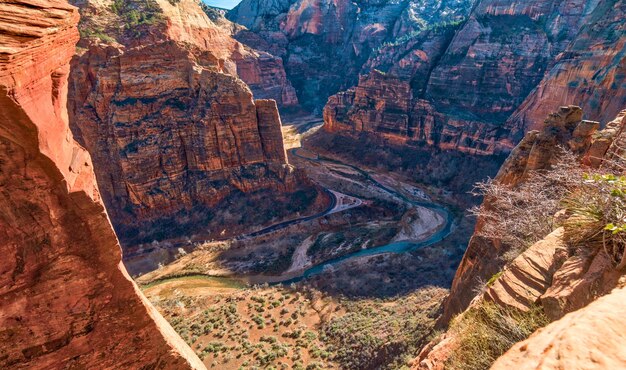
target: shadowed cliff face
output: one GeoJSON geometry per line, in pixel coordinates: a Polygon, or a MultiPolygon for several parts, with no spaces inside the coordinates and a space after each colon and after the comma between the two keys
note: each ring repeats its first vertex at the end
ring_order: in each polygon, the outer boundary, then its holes
{"type": "MultiPolygon", "coordinates": [[[[288,77],[296,90],[301,104],[310,110],[321,110],[329,96],[357,84],[359,74],[386,63],[390,51],[384,47],[411,42],[422,31],[438,24],[457,22],[469,13],[473,0],[432,1],[428,0],[388,2],[382,1],[368,1],[352,2],[343,0],[301,1],[272,1],[244,0],[234,9],[228,13],[228,18],[247,27],[250,31],[239,31],[235,36],[238,40],[283,58],[288,77]]],[[[420,55],[408,55],[412,51],[399,51],[393,58],[402,59],[403,63],[419,60],[420,55]]],[[[427,50],[440,50],[441,45],[432,45],[427,50]]],[[[435,59],[437,55],[430,55],[426,57],[435,59]]]]}
{"type": "Polygon", "coordinates": [[[554,106],[572,104],[581,106],[588,116],[595,120],[606,122],[612,119],[626,104],[626,24],[622,21],[626,15],[626,5],[623,1],[597,1],[597,5],[578,34],[564,52],[557,56],[556,61],[533,92],[528,96],[524,102],[508,120],[506,126],[512,130],[513,138],[522,137],[527,130],[536,129],[542,118],[550,112],[554,106]]]}
{"type": "Polygon", "coordinates": [[[379,65],[387,74],[372,73],[361,78],[357,86],[330,98],[324,112],[327,129],[334,132],[349,133],[367,131],[411,144],[425,144],[477,154],[490,154],[511,149],[531,126],[530,122],[539,122],[557,105],[584,103],[591,119],[606,119],[618,113],[625,97],[619,90],[623,77],[619,70],[623,68],[624,32],[622,23],[623,5],[612,1],[548,1],[520,2],[485,0],[477,3],[468,19],[449,42],[441,41],[437,47],[437,40],[445,40],[445,35],[427,35],[426,42],[410,44],[403,48],[388,48],[388,63],[381,62],[382,56],[373,59],[372,67],[379,65]],[[401,93],[384,87],[405,84],[401,93]],[[414,57],[409,63],[405,56],[410,51],[414,57]],[[390,102],[402,101],[402,107],[390,102]]]}
{"type": "MultiPolygon", "coordinates": [[[[555,215],[555,223],[543,238],[515,252],[515,257],[506,262],[504,257],[511,247],[505,238],[487,237],[480,231],[495,221],[488,216],[479,218],[477,228],[455,277],[450,294],[444,305],[443,323],[450,325],[446,333],[423,348],[413,365],[415,369],[427,370],[443,369],[460,362],[486,364],[495,370],[517,366],[525,369],[552,368],[600,369],[621,368],[625,358],[623,347],[612,345],[622,337],[621,330],[625,323],[616,302],[623,297],[624,272],[619,265],[623,250],[611,250],[598,241],[598,232],[585,233],[584,217],[578,213],[576,206],[564,200],[556,206],[565,208],[555,215]],[[504,339],[508,323],[475,314],[493,306],[515,324],[514,329],[527,334],[511,339],[504,339]],[[528,331],[531,321],[534,328],[528,331]],[[475,357],[484,354],[479,361],[475,357]],[[484,286],[479,282],[488,280],[484,286]]],[[[529,191],[522,185],[538,180],[529,172],[540,170],[542,177],[568,181],[569,191],[559,190],[559,196],[575,203],[571,197],[593,204],[594,200],[583,189],[594,181],[582,181],[583,172],[608,174],[623,158],[626,122],[626,110],[620,113],[600,131],[598,122],[582,120],[583,112],[579,107],[569,106],[549,115],[540,131],[530,131],[513,151],[494,180],[498,184],[520,192],[529,191]],[[566,148],[574,154],[566,169],[556,162],[562,151],[559,146],[566,148]]],[[[486,208],[503,205],[495,200],[496,195],[485,198],[486,208]]],[[[602,190],[586,190],[600,198],[602,192],[611,193],[616,189],[612,186],[602,190]]],[[[521,214],[511,211],[511,218],[514,223],[521,214]]],[[[505,232],[515,232],[513,227],[501,225],[505,232]]],[[[611,194],[608,202],[618,203],[611,194]]],[[[542,204],[548,210],[553,206],[542,204]]]]}
{"type": "MultiPolygon", "coordinates": [[[[222,29],[214,25],[192,0],[182,0],[174,5],[165,0],[151,3],[151,8],[142,9],[143,13],[153,12],[151,20],[132,28],[115,31],[108,16],[125,23],[134,10],[134,2],[104,16],[92,7],[108,12],[111,7],[83,3],[84,30],[91,29],[106,21],[104,27],[117,41],[84,40],[82,44],[88,47],[73,60],[69,100],[71,125],[78,138],[92,153],[101,191],[122,242],[134,243],[192,234],[196,226],[201,225],[206,229],[214,213],[214,208],[234,192],[250,193],[261,190],[268,191],[265,196],[274,196],[294,191],[304,178],[287,164],[276,103],[272,100],[253,100],[252,93],[246,84],[235,75],[241,71],[240,62],[249,60],[249,52],[222,29]]],[[[219,232],[229,225],[220,225],[219,232]]]]}
{"type": "Polygon", "coordinates": [[[199,369],[205,368],[191,350],[145,299],[128,276],[121,262],[121,251],[100,198],[89,154],[75,142],[68,126],[66,103],[69,62],[78,39],[78,12],[65,1],[21,1],[0,3],[0,183],[0,300],[0,367],[10,369],[77,368],[127,368],[199,369]]]}

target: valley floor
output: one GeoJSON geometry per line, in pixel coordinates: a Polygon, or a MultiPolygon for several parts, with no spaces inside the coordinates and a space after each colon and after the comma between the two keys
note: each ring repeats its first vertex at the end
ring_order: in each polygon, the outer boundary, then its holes
{"type": "MultiPolygon", "coordinates": [[[[196,244],[190,253],[182,252],[175,261],[137,278],[146,295],[210,368],[292,368],[296,369],[337,368],[359,369],[398,368],[408,365],[419,345],[423,345],[432,332],[438,309],[452,278],[474,224],[453,206],[438,206],[443,198],[429,187],[420,185],[397,173],[356,165],[318,154],[315,148],[301,147],[302,132],[298,133],[297,144],[289,151],[290,163],[306,170],[307,174],[318,186],[331,192],[335,203],[323,213],[278,227],[270,227],[235,238],[196,244]]],[[[304,122],[299,129],[309,130],[314,125],[304,122]]]]}

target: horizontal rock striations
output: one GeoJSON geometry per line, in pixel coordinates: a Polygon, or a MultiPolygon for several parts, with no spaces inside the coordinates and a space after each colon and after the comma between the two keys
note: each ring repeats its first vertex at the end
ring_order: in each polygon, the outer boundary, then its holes
{"type": "Polygon", "coordinates": [[[517,344],[500,358],[496,362],[491,368],[495,370],[516,368],[529,369],[618,369],[623,368],[626,361],[626,354],[623,344],[625,339],[626,321],[626,307],[622,304],[626,298],[626,288],[616,288],[612,293],[600,298],[582,309],[571,313],[559,320],[538,331],[526,340],[517,344]]]}
{"type": "MultiPolygon", "coordinates": [[[[610,157],[623,138],[622,131],[626,122],[622,113],[615,121],[608,124],[606,129],[597,132],[600,123],[582,120],[583,112],[581,108],[574,106],[567,106],[548,116],[541,131],[530,131],[512,152],[500,170],[494,181],[507,186],[514,187],[522,182],[530,171],[549,169],[554,163],[562,147],[567,148],[579,157],[583,164],[599,166],[603,157],[610,157]]],[[[497,240],[488,239],[479,235],[479,231],[484,225],[485,220],[478,220],[476,231],[470,242],[453,282],[450,295],[446,301],[443,319],[444,322],[465,309],[473,297],[473,290],[481,280],[488,279],[502,269],[504,261],[498,258],[508,251],[507,245],[497,240]]],[[[584,274],[589,265],[586,261],[580,268],[579,274],[584,274]]],[[[589,263],[595,256],[589,256],[589,263]]],[[[490,199],[484,199],[488,203],[490,199]]]]}
{"type": "MultiPolygon", "coordinates": [[[[593,12],[588,16],[586,22],[571,44],[556,59],[535,90],[526,98],[524,102],[508,120],[506,126],[513,132],[512,137],[520,139],[527,130],[536,129],[536,123],[541,122],[541,118],[550,113],[554,106],[573,104],[581,106],[588,117],[596,121],[606,122],[614,118],[626,104],[626,75],[624,71],[626,67],[626,27],[623,20],[626,15],[626,4],[618,1],[598,1],[593,12]]],[[[581,7],[578,11],[585,11],[581,7]]]]}
{"type": "MultiPolygon", "coordinates": [[[[487,351],[494,350],[487,341],[480,344],[457,323],[464,322],[471,325],[472,314],[490,305],[494,305],[509,319],[519,323],[518,329],[524,328],[524,319],[516,319],[516,315],[552,323],[538,331],[515,346],[494,363],[494,370],[514,366],[531,369],[552,369],[561,368],[584,369],[621,368],[625,358],[623,348],[611,344],[620,340],[619,328],[624,325],[624,319],[614,312],[624,284],[624,271],[617,268],[606,251],[591,234],[576,235],[583,228],[575,205],[555,214],[555,229],[542,239],[522,251],[508,263],[499,260],[507,251],[507,244],[501,240],[480,238],[478,232],[490,219],[480,220],[454,281],[450,296],[444,305],[444,321],[458,314],[438,343],[434,342],[424,348],[414,363],[415,369],[443,369],[452,361],[463,361],[463,357],[478,353],[467,346],[475,345],[487,351]],[[609,323],[606,330],[598,329],[597,323],[609,323]],[[488,281],[482,289],[477,289],[480,280],[488,281]],[[542,318],[534,316],[538,310],[542,318]]],[[[512,153],[496,179],[500,184],[524,191],[515,187],[524,183],[530,170],[556,171],[561,171],[552,167],[560,146],[570,149],[580,159],[578,164],[574,158],[573,165],[598,167],[612,165],[609,160],[623,151],[624,131],[626,124],[626,111],[622,112],[602,130],[597,131],[598,122],[582,121],[582,109],[569,105],[550,115],[541,131],[530,131],[512,153]]],[[[490,339],[489,329],[498,333],[508,330],[504,322],[492,318],[482,322],[481,334],[490,339]]],[[[507,342],[491,337],[499,346],[507,342]]],[[[493,199],[485,198],[487,205],[494,206],[493,199]]],[[[582,172],[573,171],[572,176],[582,176],[582,172]]]]}
{"type": "Polygon", "coordinates": [[[555,106],[581,103],[591,119],[605,121],[619,112],[626,98],[622,91],[624,59],[624,45],[623,4],[612,1],[543,1],[517,2],[489,0],[478,2],[467,19],[458,30],[448,24],[438,29],[431,29],[382,48],[383,52],[369,60],[367,66],[386,72],[384,79],[380,73],[363,70],[357,86],[331,97],[324,111],[327,131],[353,134],[363,131],[394,138],[403,143],[433,146],[476,154],[491,154],[512,149],[534,122],[540,122],[555,106]],[[384,90],[383,85],[410,85],[400,97],[394,89],[384,90]],[[388,104],[389,100],[402,102],[402,107],[388,104]]]}
{"type": "Polygon", "coordinates": [[[413,68],[423,70],[437,58],[436,54],[445,51],[438,36],[435,41],[424,41],[420,34],[424,29],[440,34],[444,30],[435,30],[435,25],[444,25],[452,30],[458,26],[457,22],[470,12],[474,0],[456,0],[436,1],[428,0],[412,1],[404,0],[396,2],[329,0],[316,1],[304,0],[244,0],[226,15],[229,19],[248,28],[236,33],[235,37],[244,43],[282,57],[288,77],[297,92],[300,103],[309,110],[321,111],[329,96],[357,84],[360,75],[374,68],[382,69],[393,61],[409,71],[413,68]],[[408,43],[412,46],[416,43],[424,43],[423,50],[430,55],[403,46],[408,43]],[[421,64],[413,67],[412,63],[421,64]]]}
{"type": "MultiPolygon", "coordinates": [[[[214,25],[194,0],[182,0],[173,4],[158,0],[142,12],[153,12],[152,19],[134,29],[115,30],[109,22],[101,27],[118,41],[86,38],[81,45],[87,47],[73,60],[69,95],[70,121],[77,138],[92,154],[101,192],[119,236],[125,245],[203,232],[212,235],[228,228],[227,223],[218,230],[208,230],[216,205],[224,206],[232,194],[268,191],[278,194],[295,191],[304,178],[287,164],[277,106],[273,100],[255,100],[248,86],[236,76],[254,72],[259,65],[249,64],[248,51],[221,28],[214,25]],[[252,69],[242,74],[241,62],[252,69]]],[[[103,16],[93,9],[109,12],[99,4],[89,3],[82,8],[85,30],[103,22],[103,16]]],[[[128,22],[127,16],[133,12],[132,3],[116,11],[122,22],[128,22]]]]}
{"type": "MultiPolygon", "coordinates": [[[[530,171],[548,169],[553,164],[561,150],[560,147],[568,148],[583,158],[587,150],[593,146],[594,134],[598,127],[598,122],[583,121],[583,111],[578,107],[574,106],[562,107],[559,111],[548,116],[541,131],[530,131],[512,152],[501,168],[494,180],[499,183],[508,186],[513,187],[520,183],[530,171]]],[[[497,240],[488,239],[479,235],[479,231],[484,225],[485,220],[478,220],[475,233],[472,237],[453,281],[451,292],[444,305],[443,321],[446,322],[454,316],[465,309],[474,296],[473,290],[481,280],[487,280],[503,268],[504,260],[497,258],[503,255],[508,249],[507,245],[497,240]]],[[[483,201],[488,203],[489,199],[483,201]]]]}
{"type": "Polygon", "coordinates": [[[142,295],[121,264],[121,250],[101,201],[89,154],[75,142],[68,126],[66,102],[70,59],[76,50],[78,11],[64,1],[14,1],[0,3],[0,254],[0,369],[53,369],[68,368],[129,369],[150,368],[173,369],[204,369],[203,364],[142,295]]]}

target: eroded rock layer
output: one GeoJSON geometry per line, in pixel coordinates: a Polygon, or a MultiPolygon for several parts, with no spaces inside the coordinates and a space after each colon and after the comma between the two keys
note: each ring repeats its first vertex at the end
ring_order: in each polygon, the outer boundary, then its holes
{"type": "Polygon", "coordinates": [[[421,0],[414,1],[404,0],[395,2],[331,0],[314,1],[306,0],[244,0],[227,15],[230,20],[248,27],[249,31],[243,30],[236,33],[235,37],[242,42],[283,58],[288,77],[297,92],[300,103],[308,109],[321,111],[329,96],[357,84],[359,75],[373,68],[386,69],[394,62],[405,75],[404,82],[408,82],[412,70],[425,71],[437,60],[438,54],[442,53],[453,34],[447,31],[456,29],[464,16],[468,15],[474,0],[449,0],[443,1],[421,0]],[[433,35],[432,40],[422,38],[423,31],[433,35]],[[423,45],[421,49],[413,46],[417,44],[423,45]]]}
{"type": "Polygon", "coordinates": [[[612,1],[563,0],[519,2],[485,0],[477,3],[467,20],[455,34],[448,35],[440,30],[426,30],[401,42],[384,47],[381,54],[370,59],[368,66],[387,73],[383,76],[375,71],[361,78],[356,87],[331,97],[323,112],[328,131],[350,134],[366,131],[411,144],[425,144],[477,154],[490,154],[511,149],[523,136],[526,130],[534,128],[531,123],[541,121],[555,106],[582,103],[590,119],[605,121],[619,112],[626,98],[623,92],[625,36],[623,23],[624,3],[612,1]],[[392,87],[403,84],[406,88],[398,90],[392,87]]]}
{"type": "Polygon", "coordinates": [[[0,369],[53,369],[68,368],[131,369],[148,368],[177,369],[204,368],[199,359],[141,294],[121,263],[121,250],[100,198],[89,154],[75,142],[68,126],[66,102],[70,58],[74,55],[77,33],[78,11],[63,1],[21,1],[0,2],[0,165],[0,282],[0,369]]]}
{"type": "Polygon", "coordinates": [[[129,24],[129,17],[136,9],[136,3],[125,2],[117,12],[111,11],[110,4],[83,4],[84,30],[100,27],[112,39],[98,40],[88,37],[80,44],[88,48],[73,60],[69,100],[71,125],[78,138],[92,153],[102,195],[121,240],[128,243],[145,242],[195,233],[199,227],[205,232],[213,214],[213,208],[234,192],[250,193],[260,190],[274,191],[279,194],[294,191],[302,178],[287,164],[276,103],[272,100],[254,100],[249,87],[236,76],[266,80],[264,74],[252,76],[260,66],[247,49],[214,24],[193,0],[182,0],[173,4],[161,0],[147,3],[140,10],[149,16],[135,27],[116,28],[106,17],[119,17],[119,22],[129,24]]]}
{"type": "Polygon", "coordinates": [[[625,339],[626,321],[626,307],[623,303],[626,298],[626,288],[616,288],[612,293],[600,298],[581,310],[573,312],[537,332],[525,341],[519,343],[506,353],[491,367],[495,370],[516,368],[523,369],[622,369],[626,363],[626,352],[623,345],[625,339]]]}
{"type": "MultiPolygon", "coordinates": [[[[478,321],[476,332],[489,338],[488,330],[507,330],[505,323],[496,319],[481,320],[472,315],[490,305],[497,307],[523,328],[523,319],[515,319],[515,315],[526,315],[541,323],[538,331],[526,340],[527,334],[516,339],[521,341],[494,363],[493,369],[516,367],[534,369],[588,369],[623,368],[625,355],[622,348],[611,344],[620,340],[619,330],[625,324],[616,305],[622,294],[624,283],[624,271],[612,262],[607,250],[593,241],[593,234],[578,242],[570,236],[580,227],[574,221],[577,216],[565,210],[557,213],[555,220],[559,226],[542,239],[522,251],[507,264],[501,260],[508,248],[505,242],[479,236],[478,230],[491,220],[481,219],[455,277],[450,296],[444,306],[443,322],[458,314],[445,334],[425,347],[414,362],[414,369],[440,369],[478,353],[474,349],[468,350],[476,341],[460,323],[471,324],[478,321]],[[481,280],[485,281],[492,276],[482,289],[477,289],[481,280]],[[597,323],[609,323],[606,330],[599,328],[597,323]],[[553,320],[546,328],[540,328],[553,320]]],[[[603,168],[610,165],[616,152],[622,152],[626,122],[626,111],[622,112],[601,131],[597,131],[598,122],[582,121],[582,109],[570,105],[550,115],[541,131],[530,131],[512,153],[495,180],[502,185],[514,187],[524,183],[530,170],[552,171],[561,145],[577,155],[580,162],[570,164],[603,168]]],[[[486,198],[486,206],[494,206],[493,199],[486,198]]],[[[489,348],[489,344],[480,344],[478,348],[489,348]]],[[[468,363],[475,359],[467,358],[468,363]]]]}
{"type": "MultiPolygon", "coordinates": [[[[530,171],[549,169],[555,162],[562,148],[566,148],[578,156],[584,165],[600,166],[602,158],[610,156],[623,138],[622,132],[626,123],[623,112],[616,120],[606,124],[607,128],[598,133],[599,122],[582,120],[583,112],[581,108],[575,106],[561,107],[559,111],[548,116],[541,131],[530,131],[512,152],[494,180],[500,184],[513,187],[523,181],[530,171]]],[[[485,220],[479,220],[475,234],[471,239],[465,254],[457,271],[452,285],[450,295],[446,301],[443,321],[447,321],[467,307],[474,296],[473,292],[481,280],[485,281],[502,269],[504,261],[498,257],[507,252],[507,245],[499,241],[481,236],[479,231],[484,225],[485,220]]],[[[581,307],[581,303],[563,301],[556,296],[546,298],[557,306],[551,307],[548,301],[548,315],[554,318],[562,316],[566,305],[572,309],[581,307]]],[[[571,283],[575,276],[583,277],[597,255],[593,254],[572,263],[569,274],[571,283]]],[[[552,295],[559,295],[562,287],[553,289],[552,295]]],[[[578,289],[573,284],[569,290],[578,289]]],[[[542,264],[534,262],[535,267],[542,264]]],[[[604,263],[599,260],[595,263],[604,263]]],[[[558,279],[559,273],[554,278],[558,279]]],[[[543,294],[541,289],[539,296],[543,294]]]]}

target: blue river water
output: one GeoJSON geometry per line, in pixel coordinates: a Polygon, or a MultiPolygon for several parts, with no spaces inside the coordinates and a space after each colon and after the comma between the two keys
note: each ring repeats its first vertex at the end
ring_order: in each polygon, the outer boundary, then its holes
{"type": "Polygon", "coordinates": [[[335,160],[329,158],[319,157],[316,160],[298,155],[298,149],[294,149],[292,153],[301,158],[319,162],[324,161],[350,167],[363,175],[376,186],[397,197],[408,203],[430,209],[442,215],[445,219],[445,225],[431,236],[423,241],[415,242],[408,241],[396,242],[367,249],[360,250],[325,262],[307,269],[300,275],[284,281],[277,282],[274,284],[287,284],[294,283],[324,272],[325,269],[335,266],[350,259],[387,253],[395,253],[397,254],[409,252],[435,244],[445,239],[451,233],[453,222],[453,218],[449,211],[444,207],[433,203],[412,200],[400,193],[380,183],[371,177],[369,173],[357,167],[335,160]]]}

